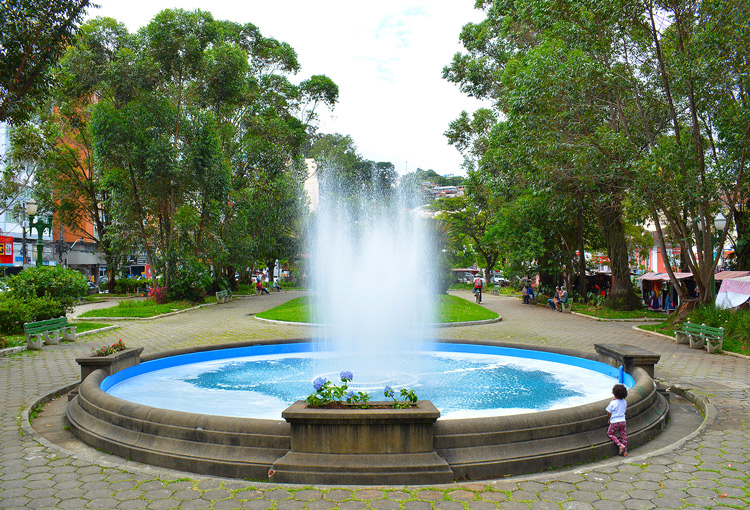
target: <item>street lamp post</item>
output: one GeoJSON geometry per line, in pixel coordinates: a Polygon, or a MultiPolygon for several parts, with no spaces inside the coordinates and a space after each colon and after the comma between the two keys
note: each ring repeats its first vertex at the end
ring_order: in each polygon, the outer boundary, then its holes
{"type": "Polygon", "coordinates": [[[38,206],[35,200],[31,199],[26,204],[26,212],[29,218],[29,226],[30,230],[36,228],[38,233],[37,250],[37,266],[39,267],[43,265],[43,253],[44,247],[43,234],[45,230],[49,230],[52,234],[53,219],[51,215],[47,217],[46,221],[41,217],[35,221],[35,217],[37,213],[38,206]]]}
{"type": "MultiPolygon", "coordinates": [[[[717,237],[716,242],[720,243],[721,241],[723,231],[726,227],[727,221],[723,214],[720,211],[714,220],[714,225],[717,233],[717,237]]],[[[715,271],[712,271],[710,288],[712,298],[715,302],[716,294],[715,275],[715,271]]],[[[718,248],[723,255],[723,245],[719,245],[718,248]]],[[[712,264],[713,262],[714,253],[713,250],[713,238],[712,240],[712,264]]]]}

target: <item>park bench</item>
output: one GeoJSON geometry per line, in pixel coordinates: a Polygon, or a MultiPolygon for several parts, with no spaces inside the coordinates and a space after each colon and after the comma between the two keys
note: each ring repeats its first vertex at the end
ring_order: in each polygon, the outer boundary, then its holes
{"type": "Polygon", "coordinates": [[[563,313],[571,313],[572,309],[573,299],[569,296],[565,301],[561,303],[561,309],[563,313]]]}
{"type": "Polygon", "coordinates": [[[232,300],[232,295],[231,291],[227,290],[224,290],[216,292],[217,303],[225,303],[232,300]]]}
{"type": "Polygon", "coordinates": [[[682,324],[681,329],[674,333],[678,343],[683,344],[689,344],[689,348],[705,348],[710,353],[721,352],[723,343],[724,331],[723,327],[718,328],[709,326],[702,324],[700,325],[687,322],[682,324]]]}
{"type": "Polygon", "coordinates": [[[73,342],[76,338],[76,326],[70,326],[65,316],[58,318],[26,323],[24,325],[24,331],[26,336],[27,348],[31,350],[40,350],[43,342],[48,345],[59,344],[62,334],[62,339],[73,342]]]}

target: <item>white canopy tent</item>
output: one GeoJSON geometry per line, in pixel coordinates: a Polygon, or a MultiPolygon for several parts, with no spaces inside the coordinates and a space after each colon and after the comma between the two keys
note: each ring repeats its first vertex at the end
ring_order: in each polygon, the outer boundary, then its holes
{"type": "Polygon", "coordinates": [[[716,306],[720,308],[731,308],[740,306],[750,298],[750,276],[745,276],[736,278],[728,279],[723,280],[719,291],[716,297],[716,306]]]}

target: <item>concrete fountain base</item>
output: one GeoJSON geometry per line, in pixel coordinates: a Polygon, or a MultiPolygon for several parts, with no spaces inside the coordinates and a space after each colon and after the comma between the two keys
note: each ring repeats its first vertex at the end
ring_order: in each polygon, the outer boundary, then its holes
{"type": "MultiPolygon", "coordinates": [[[[605,433],[607,423],[606,400],[572,408],[509,416],[435,421],[434,408],[424,407],[411,416],[402,413],[403,425],[394,426],[389,410],[373,422],[366,424],[351,410],[305,410],[292,406],[285,417],[291,422],[215,416],[157,409],[121,400],[102,391],[100,385],[107,374],[98,368],[81,383],[79,394],[69,403],[66,415],[72,431],[87,444],[135,461],[193,472],[238,478],[265,479],[298,483],[392,484],[439,483],[444,481],[493,478],[594,461],[618,453],[605,433]],[[388,445],[403,445],[400,452],[388,445]],[[356,444],[363,445],[358,451],[351,448],[356,444]]],[[[658,434],[665,425],[669,406],[648,373],[654,368],[631,363],[631,374],[636,382],[627,395],[629,448],[637,447],[658,434]]],[[[192,352],[239,346],[234,344],[161,353],[144,360],[192,352]]],[[[544,350],[596,360],[600,356],[555,349],[544,350]]],[[[601,360],[618,363],[610,349],[601,360]]]]}

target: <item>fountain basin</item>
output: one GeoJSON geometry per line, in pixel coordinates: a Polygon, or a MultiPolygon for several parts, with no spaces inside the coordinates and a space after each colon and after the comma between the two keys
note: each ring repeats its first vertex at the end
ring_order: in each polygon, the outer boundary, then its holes
{"type": "MultiPolygon", "coordinates": [[[[194,472],[241,478],[266,479],[275,463],[292,450],[292,425],[282,420],[240,418],[165,410],[132,403],[107,394],[100,387],[107,374],[102,370],[95,370],[81,385],[79,395],[69,403],[67,416],[72,431],[87,444],[136,461],[194,472]]],[[[616,454],[615,448],[605,435],[607,419],[604,400],[576,407],[518,415],[436,421],[432,426],[432,452],[448,464],[453,480],[489,478],[514,474],[535,472],[550,468],[587,462],[616,454]]],[[[668,406],[645,369],[635,366],[630,373],[634,382],[628,397],[628,432],[630,449],[643,443],[664,427],[668,406]]],[[[311,469],[295,482],[304,483],[382,484],[435,483],[421,478],[414,481],[396,473],[392,476],[377,466],[387,466],[395,454],[373,453],[381,462],[371,459],[372,472],[348,478],[341,472],[311,469]]],[[[200,351],[204,352],[259,343],[250,342],[170,351],[143,357],[144,361],[200,351]]],[[[599,356],[562,349],[542,349],[546,352],[577,356],[585,360],[598,360],[599,356]]],[[[263,345],[283,345],[307,340],[264,342],[263,345]]],[[[337,453],[309,452],[312,459],[337,453]]],[[[486,343],[508,347],[533,349],[517,345],[486,343]]],[[[334,418],[339,411],[325,410],[334,418]]]]}

